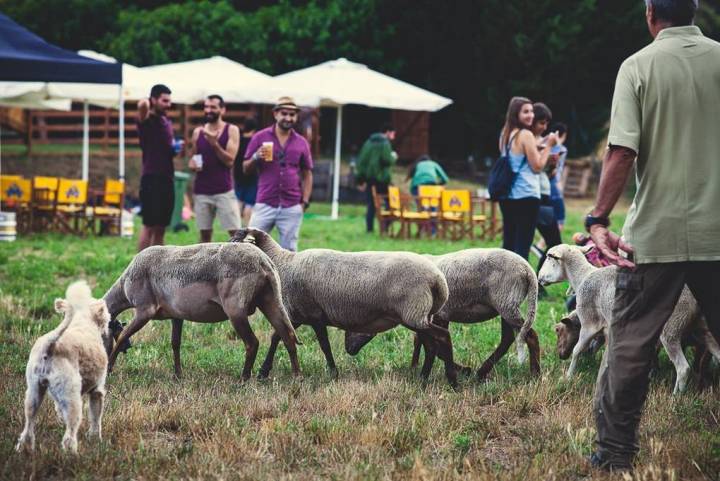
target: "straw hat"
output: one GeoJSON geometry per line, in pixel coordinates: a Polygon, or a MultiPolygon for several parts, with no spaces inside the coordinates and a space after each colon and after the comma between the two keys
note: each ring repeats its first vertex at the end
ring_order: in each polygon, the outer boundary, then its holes
{"type": "Polygon", "coordinates": [[[276,104],[273,108],[273,112],[274,111],[281,109],[293,110],[298,111],[300,110],[292,97],[286,96],[282,96],[277,100],[276,104]]]}

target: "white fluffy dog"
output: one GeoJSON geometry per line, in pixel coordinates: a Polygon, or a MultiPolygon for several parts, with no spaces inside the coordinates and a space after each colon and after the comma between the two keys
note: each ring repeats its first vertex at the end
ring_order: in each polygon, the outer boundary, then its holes
{"type": "Polygon", "coordinates": [[[34,429],[36,413],[47,391],[55,402],[56,411],[66,426],[61,448],[77,453],[77,434],[82,418],[83,394],[89,394],[89,428],[88,435],[101,437],[101,422],[107,370],[107,355],[104,339],[108,339],[108,326],[110,318],[105,301],[93,299],[89,286],[82,280],[70,285],[66,292],[66,299],[55,299],[55,310],[65,315],[61,324],[55,329],[39,338],[32,348],[26,370],[27,388],[25,398],[25,426],[16,446],[18,451],[28,447],[33,451],[35,443],[34,429]]]}

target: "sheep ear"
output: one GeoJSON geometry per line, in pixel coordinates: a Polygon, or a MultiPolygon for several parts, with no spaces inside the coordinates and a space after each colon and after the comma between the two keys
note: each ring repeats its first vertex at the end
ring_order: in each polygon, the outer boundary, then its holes
{"type": "Polygon", "coordinates": [[[566,316],[567,317],[562,318],[560,322],[564,324],[570,328],[576,329],[580,329],[580,322],[578,317],[576,311],[573,311],[566,316]]]}
{"type": "Polygon", "coordinates": [[[94,301],[90,305],[90,311],[94,321],[98,326],[103,327],[108,323],[109,314],[107,310],[106,302],[103,299],[94,301]]]}
{"type": "Polygon", "coordinates": [[[595,246],[593,245],[587,245],[587,244],[583,246],[579,246],[579,247],[581,251],[584,255],[588,254],[589,252],[595,248],[595,246]]]}
{"type": "MultiPolygon", "coordinates": [[[[554,325],[554,329],[555,333],[559,335],[565,323],[561,321],[560,323],[557,323],[554,325]]],[[[564,319],[562,320],[564,321],[564,319]]]]}
{"type": "Polygon", "coordinates": [[[65,299],[60,298],[56,298],[54,302],[54,307],[56,312],[60,313],[64,313],[68,311],[69,307],[69,305],[65,299]]]}

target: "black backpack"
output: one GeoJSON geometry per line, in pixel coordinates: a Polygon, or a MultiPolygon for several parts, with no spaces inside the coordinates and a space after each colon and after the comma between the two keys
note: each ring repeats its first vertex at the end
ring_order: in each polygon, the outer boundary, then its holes
{"type": "Polygon", "coordinates": [[[506,199],[509,195],[518,172],[513,171],[510,162],[510,145],[517,134],[510,138],[504,153],[496,160],[491,169],[489,174],[487,191],[491,200],[496,201],[506,199]]]}

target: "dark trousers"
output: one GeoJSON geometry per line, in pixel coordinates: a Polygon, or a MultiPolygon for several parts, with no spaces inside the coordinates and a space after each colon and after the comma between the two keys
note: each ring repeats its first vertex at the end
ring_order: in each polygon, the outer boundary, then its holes
{"type": "Polygon", "coordinates": [[[537,228],[544,240],[546,245],[545,251],[539,261],[537,269],[538,273],[546,259],[547,251],[551,248],[562,243],[561,236],[554,210],[551,200],[549,196],[542,196],[538,219],[537,228]]]}
{"type": "Polygon", "coordinates": [[[532,242],[537,222],[540,203],[540,200],[536,198],[526,198],[522,199],[508,199],[499,201],[503,219],[503,248],[515,252],[527,260],[532,242]]]}
{"type": "Polygon", "coordinates": [[[714,336],[720,340],[720,261],[692,262],[641,264],[634,270],[624,268],[618,270],[612,320],[608,330],[608,343],[596,384],[594,407],[598,433],[597,448],[603,459],[618,466],[629,465],[638,451],[638,428],[642,410],[649,387],[649,373],[659,337],[677,302],[683,288],[687,284],[698,303],[714,336]]]}
{"type": "MultiPolygon", "coordinates": [[[[390,184],[374,181],[368,181],[366,188],[366,201],[367,205],[366,216],[366,228],[367,232],[373,232],[374,222],[376,214],[376,210],[372,193],[372,187],[375,185],[376,193],[382,195],[387,195],[388,191],[388,185],[390,184]]],[[[382,230],[386,227],[381,225],[379,228],[382,230]]]]}

